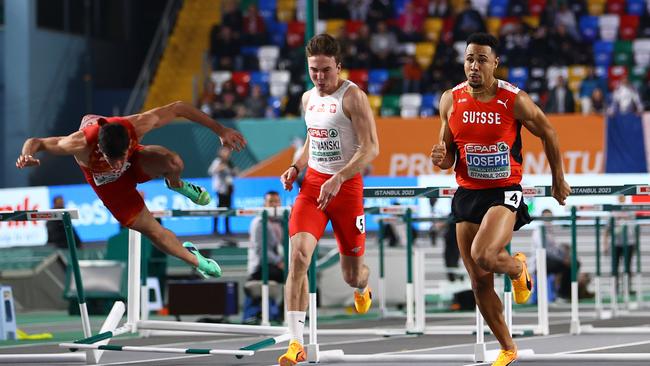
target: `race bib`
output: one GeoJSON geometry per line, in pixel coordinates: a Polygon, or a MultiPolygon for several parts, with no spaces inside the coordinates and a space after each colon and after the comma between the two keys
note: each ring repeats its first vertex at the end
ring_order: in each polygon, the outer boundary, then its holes
{"type": "Polygon", "coordinates": [[[117,170],[113,170],[108,172],[97,173],[93,173],[93,179],[96,185],[98,186],[110,183],[116,180],[132,165],[128,161],[123,164],[121,169],[117,170]]]}
{"type": "Polygon", "coordinates": [[[323,163],[340,161],[344,158],[342,156],[341,143],[338,129],[332,128],[309,128],[310,144],[310,157],[314,162],[323,163]]]}
{"type": "Polygon", "coordinates": [[[477,179],[494,180],[507,178],[511,176],[510,155],[510,147],[504,142],[500,142],[491,145],[469,144],[465,144],[466,159],[468,174],[469,177],[477,179]]]}

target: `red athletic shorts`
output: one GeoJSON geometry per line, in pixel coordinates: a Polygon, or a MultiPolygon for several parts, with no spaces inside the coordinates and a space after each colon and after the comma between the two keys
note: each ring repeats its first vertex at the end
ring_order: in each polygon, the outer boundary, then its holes
{"type": "Polygon", "coordinates": [[[360,173],[343,183],[338,193],[330,202],[324,211],[318,209],[317,200],[320,194],[321,185],[332,175],[321,173],[313,169],[308,168],[298,196],[292,209],[289,224],[290,236],[300,232],[307,232],[320,239],[326,227],[328,221],[331,221],[334,232],[338,245],[340,254],[347,256],[362,256],[365,251],[365,220],[363,204],[363,181],[360,173]]]}
{"type": "Polygon", "coordinates": [[[139,153],[135,152],[128,161],[131,165],[117,180],[97,186],[89,169],[81,167],[87,181],[107,208],[122,225],[129,227],[135,220],[137,216],[145,206],[144,200],[136,188],[137,184],[151,180],[151,177],[144,173],[139,163],[138,157],[139,153]]]}

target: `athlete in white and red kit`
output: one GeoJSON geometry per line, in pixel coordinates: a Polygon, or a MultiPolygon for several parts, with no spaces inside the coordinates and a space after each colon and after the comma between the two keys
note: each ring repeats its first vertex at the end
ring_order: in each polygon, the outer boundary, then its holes
{"type": "Polygon", "coordinates": [[[285,291],[287,318],[291,339],[288,351],[278,359],[281,366],[293,365],[307,358],[303,345],[303,332],[308,299],[308,288],[307,273],[312,254],[329,220],[332,225],[339,249],[343,278],[354,289],[354,302],[357,313],[366,313],[371,306],[371,294],[368,284],[369,268],[364,264],[365,238],[365,220],[363,204],[363,184],[361,172],[378,154],[378,141],[373,114],[366,94],[352,82],[340,78],[341,66],[340,46],[334,38],[326,34],[320,34],[310,40],[306,49],[310,77],[315,87],[303,94],[302,101],[308,132],[302,151],[280,178],[286,190],[290,190],[300,171],[307,169],[300,191],[292,210],[289,227],[292,247],[288,276],[285,291]]]}

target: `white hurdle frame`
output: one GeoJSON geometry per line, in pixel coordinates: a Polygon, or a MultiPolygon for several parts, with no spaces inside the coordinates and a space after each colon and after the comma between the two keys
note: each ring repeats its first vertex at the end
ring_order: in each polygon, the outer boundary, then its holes
{"type": "MultiPolygon", "coordinates": [[[[86,352],[80,352],[78,353],[59,353],[37,354],[4,354],[0,355],[0,364],[36,363],[97,363],[102,353],[86,352]]],[[[30,211],[12,211],[0,212],[0,221],[63,221],[67,231],[72,219],[79,219],[79,214],[77,209],[51,209],[50,210],[30,211]]],[[[88,338],[91,334],[90,322],[87,309],[85,302],[79,302],[82,331],[88,338]]],[[[102,328],[106,329],[115,328],[109,315],[102,328]]],[[[75,250],[74,255],[76,258],[76,246],[72,237],[73,243],[68,243],[70,248],[75,250]]]]}

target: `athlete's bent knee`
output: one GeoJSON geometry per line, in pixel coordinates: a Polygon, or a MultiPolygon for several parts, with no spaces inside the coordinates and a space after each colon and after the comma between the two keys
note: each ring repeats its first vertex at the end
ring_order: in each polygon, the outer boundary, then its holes
{"type": "Polygon", "coordinates": [[[485,250],[472,250],[471,255],[476,264],[484,270],[490,272],[495,272],[497,265],[497,261],[496,257],[494,253],[490,253],[485,250]]]}
{"type": "Polygon", "coordinates": [[[309,253],[303,250],[299,249],[294,249],[291,254],[290,268],[290,272],[295,275],[302,275],[307,272],[307,269],[309,265],[309,253]]]}

